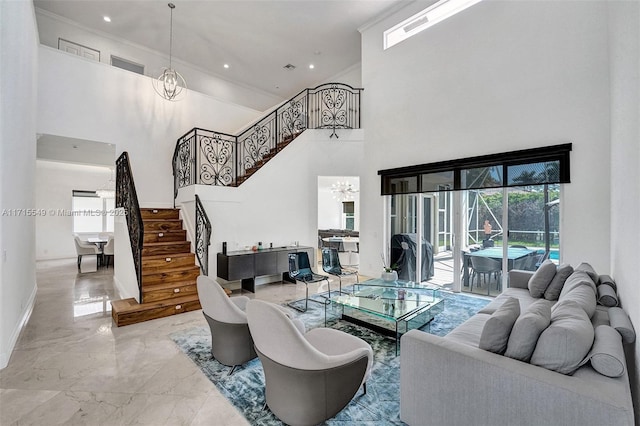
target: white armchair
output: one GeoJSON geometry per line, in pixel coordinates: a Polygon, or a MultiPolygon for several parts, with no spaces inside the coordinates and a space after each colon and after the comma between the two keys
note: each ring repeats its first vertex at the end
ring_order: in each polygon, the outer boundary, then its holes
{"type": "Polygon", "coordinates": [[[212,339],[212,347],[211,352],[214,358],[224,365],[233,367],[228,374],[232,374],[236,367],[256,357],[254,345],[247,322],[247,317],[245,310],[249,298],[245,296],[228,297],[221,286],[214,280],[201,274],[197,279],[197,289],[204,316],[210,328],[212,339]]]}
{"type": "Polygon", "coordinates": [[[97,260],[96,261],[99,267],[99,257],[102,253],[101,251],[95,244],[82,241],[78,236],[74,236],[74,241],[76,249],[77,255],[77,263],[78,271],[81,271],[81,262],[82,256],[87,255],[95,255],[97,260]]]}
{"type": "Polygon", "coordinates": [[[315,425],[336,415],[349,403],[362,384],[366,394],[366,385],[373,359],[373,352],[369,344],[361,339],[338,330],[326,328],[317,328],[305,333],[298,323],[290,318],[275,305],[259,300],[250,300],[247,305],[247,318],[258,356],[264,369],[266,402],[273,413],[282,421],[291,425],[315,425]]]}

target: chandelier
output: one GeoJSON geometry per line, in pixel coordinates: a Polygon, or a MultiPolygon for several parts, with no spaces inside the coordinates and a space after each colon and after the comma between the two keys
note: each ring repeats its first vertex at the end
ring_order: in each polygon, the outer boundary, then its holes
{"type": "Polygon", "coordinates": [[[113,169],[111,169],[111,176],[109,180],[103,185],[98,189],[96,191],[96,195],[101,198],[115,198],[115,182],[113,176],[113,169]]]}
{"type": "Polygon", "coordinates": [[[331,185],[331,191],[333,195],[333,198],[338,200],[343,201],[353,200],[355,194],[359,192],[357,189],[355,189],[351,183],[345,181],[345,182],[338,181],[338,182],[331,185]]]}
{"type": "Polygon", "coordinates": [[[173,20],[172,17],[175,6],[173,3],[167,3],[171,11],[170,26],[170,38],[169,61],[169,68],[164,68],[162,73],[158,78],[154,80],[154,89],[162,98],[172,101],[178,101],[180,95],[186,88],[186,83],[182,75],[172,68],[172,24],[173,20]]]}

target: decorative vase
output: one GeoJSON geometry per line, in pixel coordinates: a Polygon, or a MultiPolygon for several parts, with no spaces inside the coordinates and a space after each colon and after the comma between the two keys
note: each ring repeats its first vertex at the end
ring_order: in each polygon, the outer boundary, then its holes
{"type": "Polygon", "coordinates": [[[389,282],[393,281],[397,281],[398,277],[397,271],[393,270],[390,272],[386,272],[386,271],[382,273],[381,278],[384,281],[389,282]]]}

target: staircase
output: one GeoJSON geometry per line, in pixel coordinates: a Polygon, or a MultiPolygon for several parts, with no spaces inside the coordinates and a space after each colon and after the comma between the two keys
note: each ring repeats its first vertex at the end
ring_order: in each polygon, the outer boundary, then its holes
{"type": "Polygon", "coordinates": [[[197,292],[196,281],[201,269],[195,264],[195,254],[191,252],[191,244],[186,238],[186,231],[182,229],[182,221],[179,217],[179,209],[140,209],[144,230],[142,253],[142,304],[138,303],[134,298],[112,301],[112,316],[116,326],[123,326],[195,310],[201,309],[197,292]]]}
{"type": "Polygon", "coordinates": [[[234,186],[238,186],[244,182],[252,176],[256,172],[279,152],[283,149],[289,144],[298,136],[303,132],[299,132],[291,135],[285,136],[279,144],[275,147],[270,149],[260,160],[256,161],[253,166],[245,170],[243,175],[239,176],[238,177],[234,186]]]}

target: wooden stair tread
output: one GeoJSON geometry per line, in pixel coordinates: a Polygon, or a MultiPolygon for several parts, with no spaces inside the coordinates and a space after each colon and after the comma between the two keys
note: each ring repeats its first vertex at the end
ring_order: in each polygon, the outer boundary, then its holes
{"type": "Polygon", "coordinates": [[[116,311],[119,314],[143,311],[172,306],[188,302],[199,300],[197,293],[196,295],[192,295],[182,296],[171,299],[148,303],[139,304],[134,298],[124,299],[112,301],[112,309],[116,311]]]}
{"type": "Polygon", "coordinates": [[[189,257],[193,256],[195,257],[194,253],[181,252],[169,255],[158,254],[160,255],[151,255],[145,256],[145,260],[163,260],[167,258],[189,257]]]}
{"type": "Polygon", "coordinates": [[[155,275],[169,274],[173,273],[182,272],[199,271],[200,267],[194,264],[193,266],[181,266],[169,268],[158,270],[145,271],[143,267],[142,276],[145,277],[149,277],[155,275]]]}
{"type": "MultiPolygon", "coordinates": [[[[190,286],[196,286],[196,279],[192,279],[194,280],[190,280],[182,282],[166,282],[157,284],[147,285],[143,285],[143,292],[146,293],[164,289],[171,289],[179,287],[190,286]]],[[[174,298],[170,300],[175,300],[174,298]]]]}
{"type": "Polygon", "coordinates": [[[178,245],[188,243],[190,244],[190,242],[185,240],[183,241],[177,241],[157,242],[145,242],[142,247],[158,247],[174,245],[178,245]]]}

